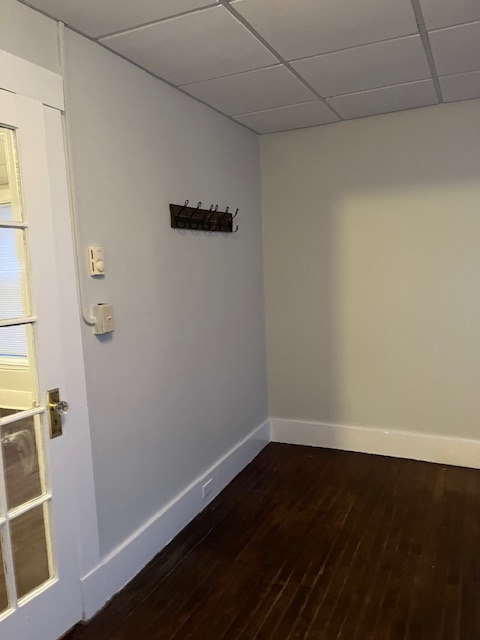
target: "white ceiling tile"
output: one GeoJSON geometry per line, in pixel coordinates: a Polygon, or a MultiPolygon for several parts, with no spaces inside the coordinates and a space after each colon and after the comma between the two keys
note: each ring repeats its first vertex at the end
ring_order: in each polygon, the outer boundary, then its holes
{"type": "Polygon", "coordinates": [[[238,74],[204,82],[186,85],[182,87],[187,92],[228,115],[241,114],[315,100],[316,96],[308,89],[285,67],[281,65],[238,74]]]}
{"type": "Polygon", "coordinates": [[[327,97],[430,78],[430,70],[420,36],[416,35],[354,48],[293,62],[292,65],[322,96],[327,97]]]}
{"type": "Polygon", "coordinates": [[[448,75],[471,71],[480,70],[480,21],[468,24],[430,32],[430,42],[438,75],[448,75]]]}
{"type": "Polygon", "coordinates": [[[275,56],[262,44],[236,19],[223,7],[219,6],[192,13],[101,40],[105,45],[159,76],[176,85],[182,85],[253,69],[272,65],[278,62],[275,56]]]}
{"type": "Polygon", "coordinates": [[[480,98],[480,71],[475,71],[473,72],[465,73],[442,77],[439,78],[443,97],[445,102],[449,102],[480,98]]]}
{"type": "Polygon", "coordinates": [[[345,95],[332,98],[327,101],[344,117],[348,119],[373,115],[436,104],[437,99],[432,79],[422,81],[345,95]]]}
{"type": "Polygon", "coordinates": [[[422,9],[426,25],[429,30],[447,27],[473,21],[480,20],[480,4],[479,0],[420,0],[420,4],[422,9]]]}
{"type": "Polygon", "coordinates": [[[418,33],[416,21],[410,0],[236,0],[230,4],[237,11],[287,60],[292,60],[392,38],[418,33]]]}
{"type": "Polygon", "coordinates": [[[76,0],[26,0],[28,4],[92,37],[97,37],[169,17],[190,10],[216,4],[219,0],[76,0]]]}
{"type": "Polygon", "coordinates": [[[237,116],[234,119],[244,124],[248,127],[261,134],[313,126],[330,123],[338,121],[336,115],[323,103],[319,101],[315,101],[307,103],[273,109],[237,116]]]}

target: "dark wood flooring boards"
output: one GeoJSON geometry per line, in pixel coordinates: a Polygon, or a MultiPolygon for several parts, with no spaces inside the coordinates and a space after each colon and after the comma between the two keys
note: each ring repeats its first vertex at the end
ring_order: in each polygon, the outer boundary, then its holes
{"type": "Polygon", "coordinates": [[[276,444],[270,444],[251,465],[88,625],[75,628],[66,638],[70,640],[480,640],[480,471],[352,453],[276,444]]]}

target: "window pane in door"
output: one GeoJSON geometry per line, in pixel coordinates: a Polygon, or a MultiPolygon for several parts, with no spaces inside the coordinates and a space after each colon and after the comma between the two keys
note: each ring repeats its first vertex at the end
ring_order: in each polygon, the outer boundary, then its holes
{"type": "Polygon", "coordinates": [[[37,399],[36,380],[34,368],[32,327],[28,325],[15,325],[8,327],[0,327],[0,417],[5,417],[6,411],[31,409],[37,399]]]}
{"type": "Polygon", "coordinates": [[[22,219],[21,204],[19,194],[19,182],[17,166],[15,132],[4,127],[0,127],[0,221],[19,221],[22,219]]]}
{"type": "Polygon", "coordinates": [[[4,320],[24,317],[29,315],[29,299],[27,286],[26,271],[25,232],[19,229],[7,228],[0,228],[0,319],[4,320]]]}
{"type": "MultiPolygon", "coordinates": [[[[10,203],[4,203],[0,202],[0,221],[13,221],[13,209],[10,203]]],[[[1,193],[0,196],[1,198],[1,193]]]]}
{"type": "Polygon", "coordinates": [[[17,589],[17,594],[20,599],[50,579],[50,572],[46,530],[46,520],[47,506],[41,505],[10,521],[10,528],[14,565],[14,571],[17,589]]]}
{"type": "Polygon", "coordinates": [[[35,423],[38,418],[30,417],[0,428],[0,438],[3,458],[8,510],[13,509],[43,494],[45,490],[42,486],[37,437],[35,423]]]}
{"type": "Polygon", "coordinates": [[[4,569],[3,553],[2,548],[2,533],[5,531],[0,528],[0,614],[8,608],[8,599],[6,585],[4,569]]]}

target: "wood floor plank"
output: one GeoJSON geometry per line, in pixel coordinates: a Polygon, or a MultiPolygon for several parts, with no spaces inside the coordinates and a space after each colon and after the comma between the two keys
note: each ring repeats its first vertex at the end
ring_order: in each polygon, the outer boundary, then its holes
{"type": "Polygon", "coordinates": [[[480,471],[385,457],[272,443],[161,553],[87,625],[78,625],[64,640],[302,640],[480,640],[480,609],[477,602],[480,584],[480,555],[477,550],[480,537],[480,471]]]}

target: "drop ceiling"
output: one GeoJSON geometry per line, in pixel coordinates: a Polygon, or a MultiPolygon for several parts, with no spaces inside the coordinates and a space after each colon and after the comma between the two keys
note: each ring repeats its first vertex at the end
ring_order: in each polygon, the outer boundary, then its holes
{"type": "Polygon", "coordinates": [[[28,0],[27,4],[79,31],[190,95],[259,133],[265,133],[305,127],[447,102],[480,98],[480,0],[210,0],[28,0]]]}

